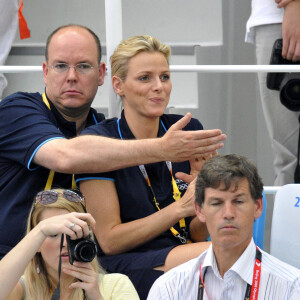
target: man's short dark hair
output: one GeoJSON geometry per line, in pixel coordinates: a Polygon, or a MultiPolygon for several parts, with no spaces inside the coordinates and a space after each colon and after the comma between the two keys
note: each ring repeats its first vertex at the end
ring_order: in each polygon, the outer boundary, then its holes
{"type": "Polygon", "coordinates": [[[98,57],[98,63],[100,64],[101,59],[102,55],[101,45],[99,37],[96,34],[96,33],[87,27],[82,25],[74,24],[67,24],[69,25],[64,25],[57,28],[49,35],[46,42],[45,55],[46,62],[48,62],[49,56],[49,52],[48,54],[49,48],[49,46],[52,39],[55,34],[62,29],[74,27],[78,27],[86,30],[92,35],[95,41],[97,47],[98,57]]]}
{"type": "Polygon", "coordinates": [[[221,183],[225,185],[223,190],[227,191],[234,183],[238,188],[238,184],[241,179],[247,179],[249,184],[250,193],[254,201],[262,197],[263,188],[263,184],[256,167],[252,162],[245,157],[234,154],[229,154],[227,155],[219,155],[212,158],[205,162],[199,174],[196,183],[195,200],[199,207],[203,205],[205,197],[205,188],[211,188],[216,189],[220,187],[221,183]]]}

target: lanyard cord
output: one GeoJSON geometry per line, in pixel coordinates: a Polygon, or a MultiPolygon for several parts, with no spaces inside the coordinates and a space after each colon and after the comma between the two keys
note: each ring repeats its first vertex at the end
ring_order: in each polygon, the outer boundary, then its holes
{"type": "MultiPolygon", "coordinates": [[[[54,179],[55,172],[54,170],[50,170],[46,184],[44,190],[48,190],[52,188],[53,179],[54,179]]],[[[45,93],[43,93],[42,96],[43,101],[50,111],[51,111],[50,103],[49,102],[47,98],[45,93]]],[[[73,173],[72,176],[72,189],[76,189],[75,178],[73,173]]]]}
{"type": "MultiPolygon", "coordinates": [[[[187,239],[186,224],[185,219],[183,218],[179,220],[180,229],[180,233],[173,227],[170,228],[170,230],[174,236],[180,240],[182,244],[191,243],[191,241],[187,239]]],[[[154,203],[158,211],[160,210],[159,204],[157,201],[153,188],[152,188],[148,174],[144,165],[139,165],[139,168],[150,190],[152,194],[154,203]]],[[[174,200],[177,201],[181,199],[181,194],[179,190],[176,182],[173,176],[172,171],[172,165],[170,161],[166,161],[166,164],[170,172],[172,178],[173,196],[174,200]]]]}
{"type": "MultiPolygon", "coordinates": [[[[258,298],[259,287],[260,283],[261,269],[262,254],[258,247],[256,247],[256,255],[253,273],[252,286],[249,284],[247,284],[246,292],[245,293],[244,300],[257,300],[258,298]]],[[[201,263],[200,270],[200,275],[198,291],[198,300],[203,300],[204,293],[204,289],[207,295],[209,295],[208,294],[205,288],[204,281],[207,269],[206,267],[203,277],[202,274],[202,265],[201,263]]]]}
{"type": "MultiPolygon", "coordinates": [[[[186,231],[186,225],[185,220],[184,218],[179,221],[180,228],[181,233],[180,233],[173,227],[170,228],[171,233],[172,231],[173,236],[179,239],[183,244],[190,243],[192,242],[188,239],[187,240],[188,234],[186,231]]],[[[158,203],[153,189],[151,185],[150,180],[144,165],[140,165],[139,168],[152,194],[154,203],[158,211],[160,210],[159,203],[158,203]]],[[[170,172],[172,178],[173,196],[174,200],[177,201],[181,198],[181,194],[179,190],[175,180],[172,173],[172,165],[170,161],[166,161],[166,164],[170,172]]],[[[118,132],[121,140],[123,140],[123,137],[121,132],[120,119],[117,120],[118,132]]],[[[165,126],[161,120],[161,124],[166,132],[167,130],[165,126]]]]}

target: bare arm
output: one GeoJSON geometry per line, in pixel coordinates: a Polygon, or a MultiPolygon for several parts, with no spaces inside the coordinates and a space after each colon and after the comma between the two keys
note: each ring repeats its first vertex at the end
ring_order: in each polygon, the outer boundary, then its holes
{"type": "Polygon", "coordinates": [[[188,131],[182,131],[182,127],[186,127],[192,116],[188,114],[172,126],[162,138],[125,141],[98,136],[82,136],[71,139],[58,139],[52,140],[43,145],[37,152],[34,157],[34,163],[63,173],[93,173],[109,171],[136,165],[169,160],[172,161],[183,161],[208,154],[215,153],[216,150],[223,147],[223,142],[227,137],[218,129],[210,130],[188,131]]]}
{"type": "Polygon", "coordinates": [[[207,230],[206,224],[202,222],[195,216],[192,220],[190,224],[189,231],[191,239],[194,242],[202,242],[206,240],[208,238],[209,234],[207,230]]]}
{"type": "Polygon", "coordinates": [[[89,235],[89,229],[87,224],[84,220],[89,221],[93,227],[96,223],[90,214],[76,213],[71,213],[66,215],[61,215],[43,220],[14,247],[0,262],[0,299],[7,299],[8,295],[16,295],[20,289],[18,282],[28,264],[32,258],[40,248],[47,236],[64,233],[69,235],[73,238],[80,238],[69,227],[70,223],[74,223],[78,225],[82,228],[81,234],[85,236],[89,235]]]}
{"type": "Polygon", "coordinates": [[[132,249],[153,239],[170,228],[182,218],[195,215],[194,204],[194,184],[191,184],[181,200],[173,203],[147,217],[126,223],[122,223],[120,216],[120,209],[118,195],[113,181],[99,180],[81,181],[80,188],[85,197],[88,211],[92,214],[96,221],[96,227],[95,234],[103,251],[108,255],[118,254],[132,249]]]}
{"type": "Polygon", "coordinates": [[[284,16],[282,26],[282,31],[283,43],[282,56],[289,60],[298,61],[300,60],[300,0],[294,0],[294,1],[286,3],[285,8],[284,16]]]}

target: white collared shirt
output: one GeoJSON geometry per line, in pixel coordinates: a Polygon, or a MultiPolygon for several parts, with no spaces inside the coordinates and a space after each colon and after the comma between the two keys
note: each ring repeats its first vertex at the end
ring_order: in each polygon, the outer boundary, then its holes
{"type": "MultiPolygon", "coordinates": [[[[221,277],[218,270],[212,246],[205,252],[197,258],[189,261],[169,271],[156,280],[149,293],[148,300],[196,300],[198,295],[198,290],[200,274],[199,268],[202,263],[202,275],[207,267],[207,269],[204,281],[206,291],[202,300],[244,300],[247,283],[252,284],[253,271],[255,259],[256,247],[252,238],[252,240],[244,252],[232,267],[224,274],[224,278],[221,277]]],[[[259,290],[258,300],[300,300],[300,270],[293,267],[282,262],[261,250],[262,254],[261,276],[259,290]]]]}

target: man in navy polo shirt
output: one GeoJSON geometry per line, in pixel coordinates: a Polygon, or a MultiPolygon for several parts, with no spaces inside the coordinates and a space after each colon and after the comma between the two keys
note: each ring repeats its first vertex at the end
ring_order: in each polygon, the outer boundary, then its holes
{"type": "Polygon", "coordinates": [[[34,197],[37,192],[57,186],[64,188],[70,188],[75,187],[72,173],[84,173],[103,172],[140,164],[167,160],[174,161],[181,161],[211,153],[222,147],[225,136],[220,130],[197,131],[189,132],[180,130],[189,122],[191,115],[187,115],[174,125],[163,138],[134,141],[123,141],[97,136],[84,136],[76,137],[83,129],[104,119],[103,115],[96,112],[91,106],[99,85],[103,84],[105,73],[105,64],[101,62],[101,48],[99,39],[90,29],[77,25],[68,25],[57,28],[48,38],[43,69],[45,86],[45,94],[19,92],[9,96],[0,103],[0,259],[22,238],[25,231],[27,217],[34,197]]]}

